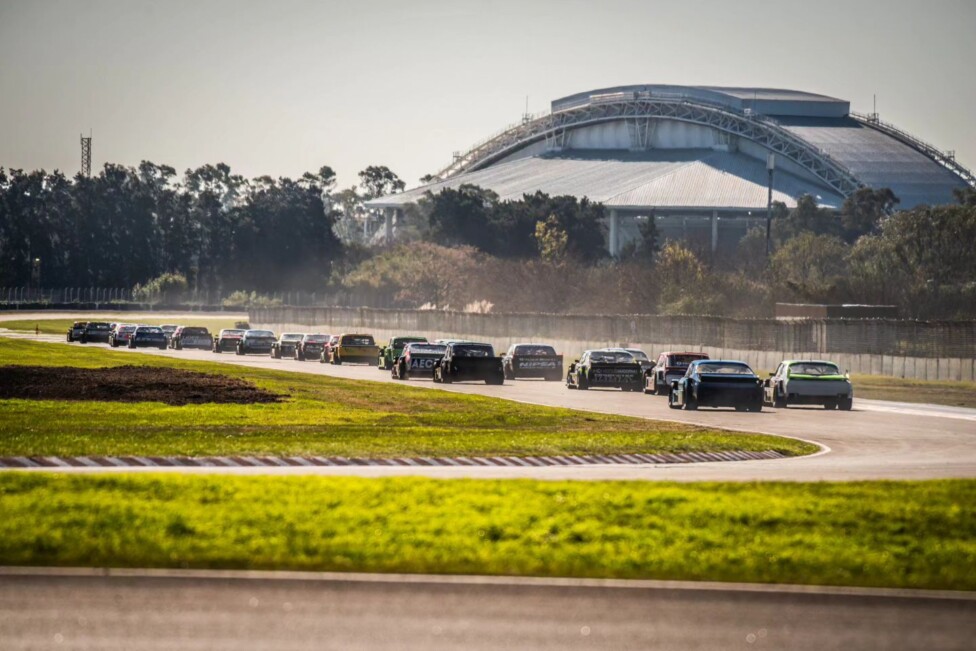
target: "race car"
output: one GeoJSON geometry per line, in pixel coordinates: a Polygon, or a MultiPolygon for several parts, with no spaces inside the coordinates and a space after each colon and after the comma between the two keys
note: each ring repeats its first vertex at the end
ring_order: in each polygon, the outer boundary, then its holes
{"type": "Polygon", "coordinates": [[[85,327],[78,341],[83,344],[88,343],[108,343],[111,332],[111,324],[107,322],[88,322],[85,327]]]}
{"type": "Polygon", "coordinates": [[[128,348],[133,349],[141,347],[154,347],[164,351],[167,346],[166,337],[162,330],[157,326],[150,326],[142,325],[136,327],[131,335],[128,339],[128,348]]]}
{"type": "Polygon", "coordinates": [[[231,350],[236,351],[239,342],[246,330],[240,329],[221,329],[214,340],[212,349],[214,353],[220,353],[226,350],[231,350]]]}
{"type": "Polygon", "coordinates": [[[409,343],[427,343],[427,338],[420,336],[399,336],[392,337],[387,345],[380,348],[378,365],[381,370],[392,370],[395,362],[400,356],[405,345],[409,343]]]}
{"type": "Polygon", "coordinates": [[[643,373],[640,364],[631,353],[621,349],[599,349],[585,351],[582,356],[571,364],[566,377],[567,388],[571,389],[586,390],[590,388],[619,388],[625,391],[640,391],[642,384],[643,373]]]}
{"type": "Polygon", "coordinates": [[[212,349],[214,344],[213,338],[206,327],[184,326],[179,326],[175,332],[170,336],[169,343],[170,348],[177,350],[181,350],[187,348],[212,349]]]}
{"type": "Polygon", "coordinates": [[[248,329],[244,333],[237,343],[236,352],[237,355],[255,354],[269,354],[276,339],[274,332],[267,330],[248,329]]]}
{"type": "Polygon", "coordinates": [[[339,365],[346,363],[362,363],[370,365],[377,365],[379,357],[379,348],[375,343],[373,336],[368,334],[341,334],[334,345],[330,343],[328,354],[330,364],[339,365]]]}
{"type": "Polygon", "coordinates": [[[446,345],[443,357],[435,363],[433,371],[433,382],[448,383],[466,381],[483,381],[487,384],[494,385],[500,385],[504,383],[504,372],[501,359],[495,356],[493,347],[486,343],[452,343],[446,345]]]}
{"type": "Polygon", "coordinates": [[[330,337],[328,334],[314,333],[316,334],[305,334],[300,342],[296,345],[294,355],[296,360],[301,361],[305,361],[311,359],[321,358],[322,352],[330,337]]]}
{"type": "Polygon", "coordinates": [[[66,339],[68,343],[79,340],[84,331],[87,322],[80,321],[76,321],[68,329],[66,339]]]}
{"type": "Polygon", "coordinates": [[[512,380],[520,378],[543,378],[548,381],[558,381],[562,379],[563,363],[563,355],[558,355],[551,345],[532,343],[518,343],[511,346],[502,359],[506,379],[512,380]]]}
{"type": "Polygon", "coordinates": [[[325,363],[330,362],[333,348],[337,346],[341,337],[340,335],[330,335],[327,342],[323,346],[321,355],[319,359],[320,363],[325,363]]]}
{"type": "Polygon", "coordinates": [[[733,407],[738,411],[761,411],[763,404],[763,383],[746,363],[739,361],[711,360],[696,360],[691,363],[683,377],[673,381],[669,397],[669,407],[676,409],[694,410],[701,406],[718,407],[733,407]]]}
{"type": "Polygon", "coordinates": [[[110,331],[108,342],[111,347],[117,347],[121,345],[127,345],[132,335],[137,327],[135,324],[116,324],[115,328],[110,331]]]}
{"type": "Polygon", "coordinates": [[[654,363],[643,350],[634,348],[609,348],[606,350],[629,352],[640,365],[642,370],[646,373],[649,370],[654,367],[654,363]]]}
{"type": "Polygon", "coordinates": [[[401,354],[395,361],[391,370],[391,374],[394,379],[406,380],[418,375],[432,377],[435,365],[443,356],[446,351],[447,346],[443,344],[421,342],[405,343],[401,354]]]}
{"type": "Polygon", "coordinates": [[[179,326],[175,324],[163,324],[159,326],[164,333],[167,341],[167,345],[169,346],[172,336],[178,328],[179,326]]]}
{"type": "Polygon", "coordinates": [[[851,410],[853,403],[853,387],[847,374],[842,374],[836,364],[827,361],[815,360],[786,360],[781,363],[777,369],[764,383],[764,403],[772,407],[783,408],[793,405],[821,405],[827,409],[851,410]]]}
{"type": "Polygon", "coordinates": [[[279,360],[282,356],[295,357],[298,345],[304,337],[304,333],[282,333],[277,341],[272,344],[270,356],[279,360]]]}
{"type": "Polygon", "coordinates": [[[672,382],[684,376],[690,363],[696,360],[703,359],[708,360],[709,356],[702,353],[690,352],[668,352],[661,353],[655,365],[645,375],[644,394],[669,395],[672,382]]]}

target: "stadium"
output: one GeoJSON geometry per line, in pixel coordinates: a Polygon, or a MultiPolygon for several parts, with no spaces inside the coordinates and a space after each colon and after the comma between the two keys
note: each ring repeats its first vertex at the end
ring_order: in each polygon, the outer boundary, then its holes
{"type": "Polygon", "coordinates": [[[637,235],[640,220],[654,219],[661,237],[695,242],[714,251],[734,246],[751,227],[764,225],[769,199],[794,207],[802,195],[811,195],[825,208],[839,210],[845,198],[861,187],[891,188],[900,200],[899,209],[954,202],[953,190],[976,185],[974,174],[955,160],[954,152],[941,151],[898,127],[879,120],[877,114],[863,115],[851,111],[849,101],[797,90],[659,85],[638,85],[598,89],[556,99],[547,113],[528,117],[459,154],[429,184],[367,202],[367,207],[384,215],[386,241],[395,239],[396,224],[404,208],[429,193],[470,183],[493,191],[506,201],[539,191],[552,195],[570,195],[604,204],[608,212],[608,251],[614,256],[637,235]]]}

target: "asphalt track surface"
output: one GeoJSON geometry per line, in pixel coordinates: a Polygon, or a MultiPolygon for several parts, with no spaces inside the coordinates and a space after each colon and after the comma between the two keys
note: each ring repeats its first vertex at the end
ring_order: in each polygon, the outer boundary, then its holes
{"type": "MultiPolygon", "coordinates": [[[[803,481],[896,480],[976,477],[976,409],[856,399],[851,412],[829,411],[819,408],[764,409],[760,414],[704,408],[694,412],[671,410],[664,397],[608,390],[575,391],[567,389],[563,383],[530,380],[508,381],[502,387],[473,383],[442,385],[419,379],[406,382],[412,386],[495,397],[537,404],[794,437],[819,444],[822,451],[808,457],[771,460],[680,464],[525,467],[466,466],[462,467],[401,467],[387,466],[247,468],[149,468],[143,470],[177,472],[252,474],[322,474],[369,476],[420,475],[433,477],[516,478],[615,480],[719,481],[803,481]]],[[[374,367],[355,365],[338,366],[253,355],[246,356],[195,350],[119,349],[130,354],[148,354],[331,376],[351,379],[404,384],[374,367]]],[[[140,470],[131,468],[77,468],[58,472],[112,472],[140,470]]],[[[64,343],[64,337],[7,333],[3,335],[64,343]]]]}
{"type": "Polygon", "coordinates": [[[412,651],[524,649],[554,650],[607,649],[618,651],[656,649],[787,649],[816,651],[882,649],[971,649],[976,635],[976,596],[970,593],[870,590],[669,582],[238,572],[114,571],[108,576],[97,570],[34,570],[27,568],[0,569],[0,637],[4,651],[35,649],[71,649],[85,651],[213,650],[396,649],[412,651]]]}

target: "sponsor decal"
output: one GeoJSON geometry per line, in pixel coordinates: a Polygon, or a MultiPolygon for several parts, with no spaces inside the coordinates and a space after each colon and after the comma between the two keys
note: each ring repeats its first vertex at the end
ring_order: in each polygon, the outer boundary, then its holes
{"type": "Polygon", "coordinates": [[[411,358],[410,363],[410,369],[433,369],[436,361],[435,359],[429,358],[423,359],[411,358]]]}
{"type": "Polygon", "coordinates": [[[632,382],[636,381],[636,374],[628,372],[613,373],[611,372],[595,372],[593,375],[593,381],[599,383],[607,383],[632,382]]]}
{"type": "Polygon", "coordinates": [[[518,360],[518,367],[522,369],[550,369],[556,367],[556,360],[518,360]]]}

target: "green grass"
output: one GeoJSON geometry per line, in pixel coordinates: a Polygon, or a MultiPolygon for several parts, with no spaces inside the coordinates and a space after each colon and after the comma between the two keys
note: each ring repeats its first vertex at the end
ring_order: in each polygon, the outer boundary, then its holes
{"type": "Polygon", "coordinates": [[[294,477],[134,476],[87,477],[7,472],[0,479],[0,565],[22,565],[272,569],[674,579],[976,590],[976,482],[969,480],[915,482],[702,484],[500,481],[294,477]]]}
{"type": "Polygon", "coordinates": [[[928,381],[858,374],[852,376],[856,398],[860,398],[916,403],[925,403],[964,407],[976,408],[976,382],[940,381],[928,381]]]}
{"type": "Polygon", "coordinates": [[[816,452],[816,446],[791,439],[530,405],[510,401],[382,383],[348,380],[307,374],[131,354],[100,348],[87,348],[0,338],[0,364],[100,367],[134,364],[172,367],[238,377],[290,398],[276,404],[171,406],[160,403],[133,403],[0,400],[0,456],[86,455],[221,455],[225,454],[354,456],[361,457],[596,454],[744,450],[777,450],[790,456],[816,452]]]}
{"type": "Polygon", "coordinates": [[[42,334],[66,335],[68,328],[72,326],[75,321],[92,320],[112,322],[119,321],[129,323],[146,323],[152,325],[159,325],[163,323],[176,323],[182,325],[207,327],[211,332],[215,333],[224,328],[234,328],[236,319],[232,317],[200,317],[182,318],[177,321],[163,321],[158,316],[151,313],[126,313],[97,313],[89,315],[80,315],[76,318],[46,319],[16,319],[6,320],[6,316],[0,315],[0,327],[16,331],[35,332],[35,328],[42,334]]]}

